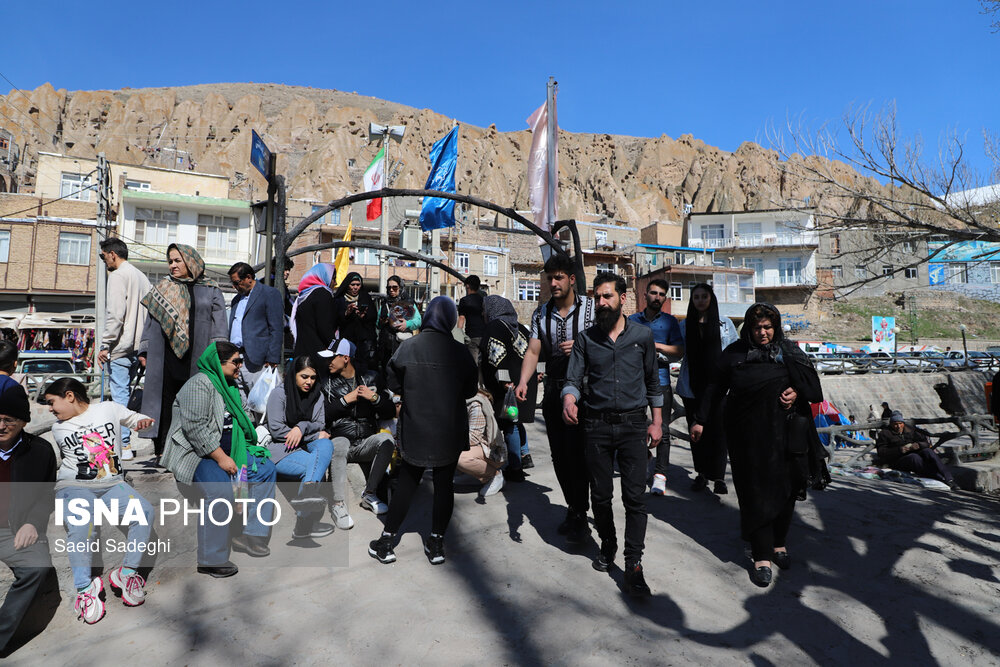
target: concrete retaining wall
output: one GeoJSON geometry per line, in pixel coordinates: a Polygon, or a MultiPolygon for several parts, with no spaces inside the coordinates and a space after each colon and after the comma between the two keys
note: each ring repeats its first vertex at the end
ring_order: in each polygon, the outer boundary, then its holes
{"type": "Polygon", "coordinates": [[[874,374],[834,376],[828,375],[821,376],[824,396],[846,415],[854,414],[860,422],[866,421],[870,404],[878,415],[882,414],[880,404],[885,400],[893,410],[898,409],[908,418],[928,418],[947,417],[959,412],[981,414],[986,412],[984,388],[988,376],[976,371],[955,371],[957,372],[874,374]]]}

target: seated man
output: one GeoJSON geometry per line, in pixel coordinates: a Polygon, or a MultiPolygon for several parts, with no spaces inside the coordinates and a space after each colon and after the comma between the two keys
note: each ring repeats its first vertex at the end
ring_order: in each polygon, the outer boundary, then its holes
{"type": "Polygon", "coordinates": [[[27,395],[23,388],[6,376],[0,376],[0,559],[11,569],[14,580],[0,609],[0,657],[5,657],[23,640],[10,641],[20,627],[20,636],[38,631],[42,628],[27,628],[28,623],[22,623],[32,608],[43,611],[32,603],[51,600],[52,612],[59,606],[58,584],[51,560],[45,531],[54,506],[54,491],[56,460],[52,446],[41,438],[24,431],[25,424],[30,420],[30,409],[27,395]]]}
{"type": "MultiPolygon", "coordinates": [[[[378,420],[394,418],[395,410],[391,392],[381,388],[382,382],[376,371],[357,372],[354,365],[355,345],[346,339],[334,341],[331,350],[320,352],[319,356],[329,359],[329,375],[323,386],[327,432],[333,441],[335,451],[344,445],[349,446],[346,463],[361,463],[367,475],[367,482],[360,505],[376,514],[384,514],[389,508],[375,494],[392,457],[396,442],[391,434],[379,432],[378,420]]],[[[339,479],[337,471],[331,469],[331,479],[339,479]]],[[[343,460],[333,457],[332,466],[343,460]]]]}
{"type": "Polygon", "coordinates": [[[917,476],[936,479],[945,483],[953,490],[957,489],[956,483],[936,452],[932,449],[927,435],[912,426],[905,424],[902,413],[898,411],[892,411],[889,426],[879,430],[876,441],[879,465],[911,473],[917,476]]]}

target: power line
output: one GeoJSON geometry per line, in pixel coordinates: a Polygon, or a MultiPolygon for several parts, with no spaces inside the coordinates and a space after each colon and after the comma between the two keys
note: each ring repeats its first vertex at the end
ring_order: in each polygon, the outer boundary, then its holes
{"type": "MultiPolygon", "coordinates": [[[[94,184],[73,192],[45,202],[41,202],[25,209],[11,213],[6,214],[2,217],[14,217],[21,214],[35,210],[40,206],[44,206],[61,200],[71,198],[83,192],[96,189],[96,184],[94,184]]],[[[87,174],[84,178],[90,178],[88,177],[97,171],[95,170],[87,174]]]]}

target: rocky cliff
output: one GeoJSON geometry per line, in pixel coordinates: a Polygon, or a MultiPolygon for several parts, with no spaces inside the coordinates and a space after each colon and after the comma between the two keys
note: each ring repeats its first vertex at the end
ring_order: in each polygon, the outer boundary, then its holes
{"type": "MultiPolygon", "coordinates": [[[[404,142],[390,145],[390,159],[400,161],[393,186],[422,187],[429,169],[428,150],[450,127],[453,120],[434,112],[346,92],[268,84],[204,84],[186,87],[67,92],[46,84],[33,91],[13,91],[0,99],[0,126],[12,132],[22,152],[21,190],[31,189],[38,150],[92,157],[102,150],[114,162],[183,168],[230,176],[235,197],[262,197],[263,181],[249,163],[250,133],[254,128],[278,155],[278,170],[286,175],[291,196],[327,200],[359,190],[361,172],[378,149],[367,140],[368,122],[407,125],[404,142]]],[[[747,141],[730,154],[689,136],[648,138],[560,132],[560,174],[559,213],[562,218],[594,214],[640,226],[654,220],[678,220],[685,204],[691,204],[694,212],[774,208],[810,196],[812,205],[824,206],[824,196],[805,181],[789,176],[777,153],[747,141]]],[[[532,140],[528,131],[504,132],[461,124],[458,190],[521,209],[527,209],[526,158],[532,140]]],[[[862,178],[844,165],[835,165],[844,180],[862,178]]]]}

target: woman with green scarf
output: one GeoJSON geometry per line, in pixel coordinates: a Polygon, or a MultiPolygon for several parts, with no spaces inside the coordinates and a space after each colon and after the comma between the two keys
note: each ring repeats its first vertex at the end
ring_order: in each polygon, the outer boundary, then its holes
{"type": "Polygon", "coordinates": [[[171,406],[178,391],[198,370],[198,360],[210,342],[228,340],[228,326],[223,295],[216,282],[205,275],[205,262],[193,247],[176,243],[169,246],[167,252],[168,277],[162,279],[140,300],[148,312],[139,347],[140,359],[146,370],[141,412],[154,420],[154,426],[142,432],[140,436],[153,439],[155,454],[159,457],[163,452],[164,442],[171,425],[171,406]]]}
{"type": "MultiPolygon", "coordinates": [[[[235,383],[242,361],[238,348],[227,341],[209,344],[197,362],[199,371],[179,391],[173,403],[173,423],[167,436],[162,460],[163,466],[173,474],[185,497],[201,496],[206,508],[216,499],[226,500],[234,510],[236,494],[253,499],[246,506],[247,515],[243,533],[232,539],[232,548],[254,557],[268,556],[270,552],[267,546],[268,524],[272,522],[275,504],[261,501],[274,498],[276,469],[270,460],[268,448],[257,445],[256,431],[245,411],[239,391],[235,383]]],[[[198,524],[198,572],[217,577],[228,577],[237,573],[237,568],[229,559],[229,525],[218,526],[206,519],[198,524]]],[[[218,502],[214,517],[221,522],[228,513],[218,502]]]]}

